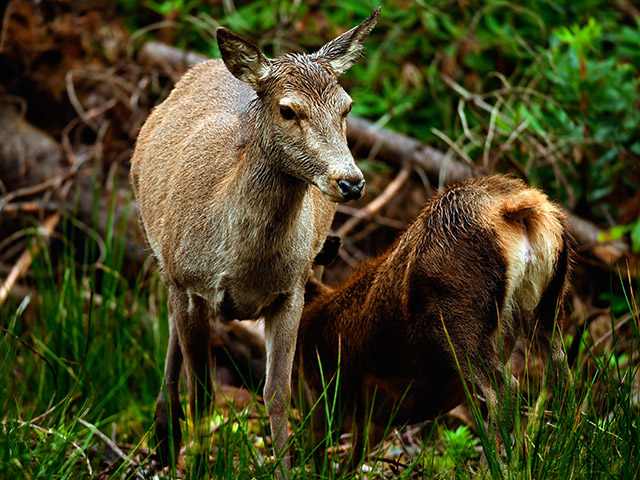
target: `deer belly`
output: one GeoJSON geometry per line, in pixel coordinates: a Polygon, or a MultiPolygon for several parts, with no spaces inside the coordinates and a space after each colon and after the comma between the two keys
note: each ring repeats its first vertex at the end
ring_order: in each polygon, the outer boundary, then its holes
{"type": "Polygon", "coordinates": [[[242,294],[232,294],[230,290],[224,290],[220,296],[221,300],[217,302],[214,308],[221,320],[228,322],[234,320],[244,320],[257,319],[271,311],[277,310],[282,304],[288,295],[284,293],[274,293],[254,297],[247,292],[242,292],[242,294]]]}

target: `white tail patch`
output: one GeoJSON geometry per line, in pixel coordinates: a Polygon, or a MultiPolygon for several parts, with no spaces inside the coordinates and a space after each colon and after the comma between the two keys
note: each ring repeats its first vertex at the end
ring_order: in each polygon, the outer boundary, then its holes
{"type": "MultiPolygon", "coordinates": [[[[496,228],[507,264],[507,282],[505,300],[505,312],[509,317],[527,312],[531,315],[553,277],[558,257],[562,247],[562,237],[563,227],[558,219],[562,216],[556,207],[547,200],[546,195],[537,190],[529,189],[505,198],[501,205],[493,205],[489,208],[497,208],[496,228]],[[517,304],[519,312],[512,311],[517,304]]],[[[508,318],[502,320],[511,323],[508,318]]]]}

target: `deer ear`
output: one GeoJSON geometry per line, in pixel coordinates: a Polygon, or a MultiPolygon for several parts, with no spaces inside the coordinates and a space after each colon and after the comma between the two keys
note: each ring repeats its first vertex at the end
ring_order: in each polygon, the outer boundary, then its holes
{"type": "Polygon", "coordinates": [[[360,56],[365,40],[377,22],[379,17],[381,8],[379,7],[372,12],[369,18],[362,23],[324,45],[320,50],[312,55],[313,59],[327,64],[336,76],[341,75],[353,65],[360,56]]]}
{"type": "Polygon", "coordinates": [[[219,27],[216,31],[216,35],[219,48],[222,58],[227,68],[235,77],[257,89],[260,81],[267,77],[270,71],[270,62],[262,53],[256,45],[240,36],[223,27],[219,27]]]}

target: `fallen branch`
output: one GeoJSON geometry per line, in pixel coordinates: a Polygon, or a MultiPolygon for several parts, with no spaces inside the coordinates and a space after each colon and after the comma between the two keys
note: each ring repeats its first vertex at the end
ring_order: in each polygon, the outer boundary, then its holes
{"type": "Polygon", "coordinates": [[[363,221],[369,219],[379,212],[397,193],[400,189],[408,180],[413,169],[413,164],[406,162],[398,174],[387,186],[382,193],[364,207],[359,210],[340,226],[336,232],[336,236],[343,238],[356,226],[363,221]]]}
{"type": "MultiPolygon", "coordinates": [[[[348,140],[354,152],[366,155],[371,151],[376,151],[376,158],[401,170],[406,163],[412,164],[422,169],[432,182],[441,188],[450,184],[485,175],[484,171],[453,158],[453,153],[446,153],[426,145],[417,140],[378,126],[367,120],[350,115],[348,119],[348,140]]],[[[602,242],[603,230],[594,224],[567,211],[571,231],[581,250],[590,250],[602,263],[609,265],[622,259],[630,253],[628,245],[621,241],[602,242]]],[[[185,52],[160,42],[151,41],[145,44],[139,54],[140,61],[149,66],[160,68],[169,68],[180,71],[209,57],[191,52],[185,52]]],[[[489,104],[482,106],[491,109],[489,104]]]]}
{"type": "Polygon", "coordinates": [[[128,456],[108,437],[103,433],[94,425],[80,418],[79,417],[78,422],[84,426],[90,429],[93,434],[94,434],[101,440],[121,459],[131,467],[136,469],[135,476],[144,480],[145,477],[137,470],[141,466],[133,460],[128,456]]]}
{"type": "Polygon", "coordinates": [[[181,50],[161,42],[155,41],[148,41],[143,46],[138,54],[138,61],[144,65],[157,68],[161,68],[169,73],[172,78],[176,76],[176,72],[182,73],[190,66],[209,59],[209,57],[198,53],[181,50]]]}
{"type": "MultiPolygon", "coordinates": [[[[39,248],[38,244],[34,242],[31,248],[26,249],[21,255],[16,263],[10,272],[2,286],[0,286],[0,306],[4,303],[13,287],[17,281],[29,268],[33,260],[33,256],[37,253],[39,248]]],[[[50,237],[61,218],[61,215],[58,211],[46,218],[39,230],[42,236],[45,241],[50,237]]]]}
{"type": "Polygon", "coordinates": [[[21,197],[30,196],[37,194],[50,189],[54,189],[60,187],[63,183],[74,175],[77,172],[74,170],[47,180],[38,184],[20,188],[10,192],[0,198],[0,213],[4,209],[5,205],[14,200],[21,197]]]}
{"type": "Polygon", "coordinates": [[[376,158],[400,169],[407,162],[421,168],[431,180],[435,179],[440,187],[464,180],[482,175],[481,171],[461,162],[442,152],[404,135],[379,127],[367,120],[350,115],[348,119],[348,138],[353,150],[359,153],[367,152],[374,148],[378,149],[376,158]]]}

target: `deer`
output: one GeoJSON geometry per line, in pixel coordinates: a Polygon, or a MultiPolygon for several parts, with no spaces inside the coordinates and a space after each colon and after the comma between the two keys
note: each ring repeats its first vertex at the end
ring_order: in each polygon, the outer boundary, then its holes
{"type": "MultiPolygon", "coordinates": [[[[346,119],[353,102],[337,79],[356,62],[381,12],[378,7],[364,22],[332,40],[313,54],[289,53],[269,60],[254,43],[222,27],[217,29],[216,38],[222,58],[198,63],[187,71],[164,101],[156,106],[140,130],[131,161],[130,176],[143,230],[168,290],[169,337],[163,386],[156,401],[155,424],[159,455],[164,464],[177,456],[181,442],[180,419],[185,418],[179,402],[178,383],[184,362],[189,404],[196,426],[207,411],[212,395],[209,349],[210,322],[265,318],[266,372],[264,398],[270,420],[272,442],[281,475],[286,476],[291,464],[285,451],[291,373],[298,326],[303,308],[304,289],[315,257],[329,231],[337,204],[362,197],[365,181],[346,143],[346,119]]],[[[196,446],[205,435],[196,433],[196,446]]]]}
{"type": "Polygon", "coordinates": [[[298,332],[297,365],[307,406],[315,406],[311,414],[312,441],[317,448],[326,436],[325,400],[334,398],[337,387],[338,408],[345,412],[341,430],[353,430],[352,457],[344,463],[357,466],[368,447],[372,448],[383,439],[385,428],[431,420],[462,403],[474,385],[484,397],[489,411],[490,437],[494,439],[499,452],[502,442],[496,426],[502,398],[508,388],[515,393],[519,381],[503,367],[518,344],[533,348],[550,363],[550,379],[556,383],[571,380],[562,340],[562,323],[574,249],[565,214],[540,191],[511,176],[497,175],[467,181],[448,188],[431,199],[408,229],[384,254],[356,267],[343,285],[333,288],[311,278],[306,289],[306,303],[298,332]]]}

